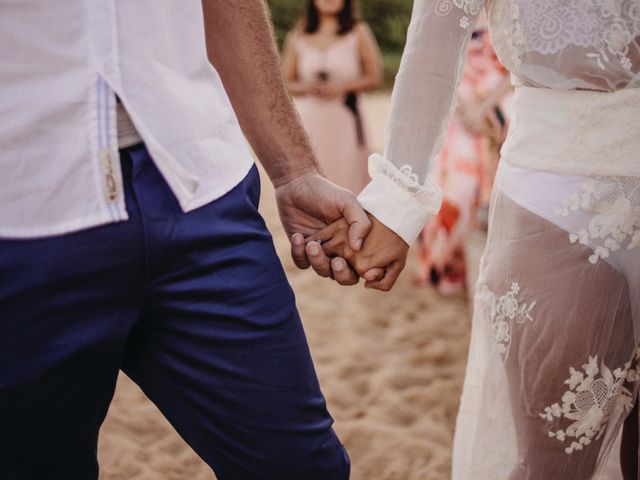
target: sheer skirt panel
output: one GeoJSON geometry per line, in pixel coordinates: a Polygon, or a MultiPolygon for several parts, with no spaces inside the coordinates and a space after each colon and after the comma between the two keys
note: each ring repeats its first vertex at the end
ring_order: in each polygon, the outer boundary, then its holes
{"type": "Polygon", "coordinates": [[[640,264],[640,245],[635,245],[640,226],[640,179],[636,177],[579,177],[515,167],[503,161],[497,178],[491,214],[490,232],[478,282],[468,365],[455,439],[453,479],[499,480],[621,478],[617,437],[636,400],[640,378],[639,354],[640,264]],[[577,193],[579,206],[566,205],[577,193]]]}

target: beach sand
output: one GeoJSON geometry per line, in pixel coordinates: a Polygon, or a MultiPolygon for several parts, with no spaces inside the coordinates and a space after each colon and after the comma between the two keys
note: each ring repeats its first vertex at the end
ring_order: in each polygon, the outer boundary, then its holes
{"type": "MultiPolygon", "coordinates": [[[[468,304],[463,297],[446,298],[431,289],[413,284],[412,256],[395,289],[387,294],[365,290],[361,287],[343,288],[310,272],[297,270],[290,259],[288,242],[278,219],[271,186],[263,174],[262,212],[272,232],[276,246],[295,292],[322,387],[335,420],[335,428],[352,457],[352,480],[444,480],[450,478],[450,450],[466,358],[470,325],[468,304]]],[[[114,401],[101,433],[99,452],[102,480],[197,480],[214,478],[211,471],[186,445],[157,410],[125,375],[121,375],[114,401]]],[[[371,95],[363,103],[373,149],[381,150],[382,131],[389,103],[386,95],[371,95]]]]}

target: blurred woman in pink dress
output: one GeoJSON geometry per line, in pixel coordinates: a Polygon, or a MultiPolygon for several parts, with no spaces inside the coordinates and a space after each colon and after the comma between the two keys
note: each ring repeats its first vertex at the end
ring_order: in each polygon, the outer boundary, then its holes
{"type": "Polygon", "coordinates": [[[428,223],[419,240],[419,257],[418,280],[435,284],[442,293],[450,294],[462,291],[465,286],[465,266],[464,241],[470,230],[477,226],[477,214],[486,211],[499,158],[500,147],[506,135],[505,97],[509,96],[511,88],[507,72],[498,61],[490,41],[486,27],[480,21],[471,38],[463,73],[457,91],[457,109],[448,130],[446,141],[432,168],[431,174],[443,189],[443,203],[439,214],[428,223]]]}
{"type": "Polygon", "coordinates": [[[299,26],[290,33],[285,44],[284,57],[284,67],[291,94],[297,97],[296,104],[326,178],[358,194],[369,181],[367,170],[367,158],[369,153],[359,103],[359,93],[378,87],[382,79],[381,58],[376,41],[366,24],[357,19],[355,0],[308,0],[305,15],[299,26]]]}

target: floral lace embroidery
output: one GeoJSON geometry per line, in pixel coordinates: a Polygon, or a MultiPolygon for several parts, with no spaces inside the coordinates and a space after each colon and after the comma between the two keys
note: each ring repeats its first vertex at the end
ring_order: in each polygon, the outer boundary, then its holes
{"type": "Polygon", "coordinates": [[[369,158],[369,173],[372,178],[382,175],[392,180],[398,185],[408,192],[418,201],[423,204],[432,207],[430,208],[435,214],[439,210],[442,198],[442,192],[440,188],[431,178],[427,177],[425,183],[421,185],[418,174],[413,173],[411,165],[406,165],[397,167],[380,154],[372,154],[369,158]]]}
{"type": "Polygon", "coordinates": [[[484,5],[485,0],[438,0],[434,8],[435,13],[440,16],[444,16],[448,15],[456,8],[462,11],[465,15],[460,18],[459,24],[461,28],[468,29],[471,24],[471,21],[467,15],[474,17],[478,16],[484,5]]]}
{"type": "Polygon", "coordinates": [[[535,301],[529,304],[521,303],[518,298],[520,287],[518,283],[514,282],[507,293],[498,298],[490,291],[486,285],[483,285],[476,297],[476,311],[480,316],[489,320],[490,325],[494,338],[498,352],[503,355],[505,359],[508,357],[511,345],[513,322],[521,325],[525,323],[534,321],[530,311],[537,305],[535,301]]]}
{"type": "Polygon", "coordinates": [[[638,33],[637,23],[640,22],[640,8],[632,2],[621,0],[595,0],[596,4],[600,6],[600,11],[603,17],[610,22],[607,30],[602,33],[602,37],[595,41],[593,45],[597,53],[586,54],[589,57],[595,59],[602,70],[606,70],[604,63],[610,61],[607,52],[615,57],[617,57],[621,66],[625,69],[630,71],[632,68],[632,63],[628,56],[630,45],[638,33]],[[629,21],[625,21],[625,17],[622,15],[626,15],[629,21]]]}
{"type": "Polygon", "coordinates": [[[563,395],[561,401],[545,408],[543,413],[538,414],[548,422],[553,422],[556,428],[560,425],[563,419],[573,421],[566,427],[548,431],[549,438],[554,438],[561,442],[570,439],[572,443],[564,449],[567,455],[582,449],[593,441],[599,439],[605,431],[613,407],[618,406],[629,412],[634,404],[630,384],[640,381],[640,367],[638,363],[640,356],[640,348],[635,353],[634,358],[625,364],[623,368],[617,368],[613,372],[603,363],[598,367],[598,356],[589,356],[588,362],[582,366],[582,370],[571,367],[569,377],[564,383],[570,387],[563,395]]]}
{"type": "Polygon", "coordinates": [[[512,68],[520,66],[522,62],[522,52],[524,49],[526,39],[523,26],[520,21],[520,9],[516,1],[494,2],[491,12],[491,16],[499,19],[491,22],[492,27],[492,34],[493,42],[496,47],[501,47],[503,55],[506,55],[506,64],[510,65],[512,68]]]}
{"type": "Polygon", "coordinates": [[[595,177],[582,182],[580,194],[571,195],[556,212],[559,216],[568,216],[573,212],[580,210],[596,213],[588,224],[588,228],[570,234],[570,242],[591,246],[595,252],[589,257],[589,261],[594,264],[601,258],[606,259],[614,252],[624,247],[629,250],[640,247],[640,180],[623,177],[595,177]]]}
{"type": "Polygon", "coordinates": [[[596,62],[600,69],[607,70],[606,64],[616,60],[625,70],[631,71],[633,67],[629,54],[630,47],[640,33],[640,7],[637,2],[630,0],[568,0],[560,2],[553,0],[524,1],[520,0],[494,0],[491,6],[492,25],[497,27],[493,33],[497,49],[502,51],[500,56],[511,62],[510,67],[517,67],[521,62],[521,55],[525,52],[535,52],[547,55],[555,54],[571,46],[587,49],[586,56],[596,62]]]}
{"type": "Polygon", "coordinates": [[[438,0],[435,6],[435,12],[441,16],[445,16],[451,13],[454,8],[461,10],[466,14],[474,16],[478,15],[484,5],[485,0],[438,0]]]}

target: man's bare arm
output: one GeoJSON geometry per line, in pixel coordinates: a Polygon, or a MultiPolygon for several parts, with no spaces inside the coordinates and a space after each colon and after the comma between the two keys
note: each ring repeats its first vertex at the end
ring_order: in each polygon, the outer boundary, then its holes
{"type": "Polygon", "coordinates": [[[203,0],[206,42],[209,59],[219,73],[245,135],[274,184],[278,186],[308,171],[317,171],[318,167],[308,140],[285,86],[276,45],[267,8],[263,0],[203,0]]]}
{"type": "Polygon", "coordinates": [[[315,257],[308,259],[304,238],[320,230],[339,218],[344,218],[349,225],[349,242],[353,250],[359,250],[372,225],[356,198],[352,193],[333,184],[321,176],[307,137],[286,89],[267,8],[263,0],[202,0],[208,56],[221,78],[244,133],[274,184],[280,217],[291,241],[293,261],[301,268],[307,268],[311,265],[318,274],[333,277],[340,283],[346,285],[357,283],[358,277],[351,269],[343,268],[333,271],[331,261],[319,251],[315,257]]]}

